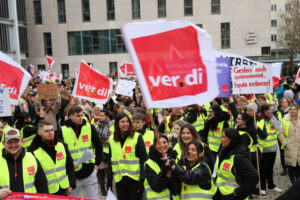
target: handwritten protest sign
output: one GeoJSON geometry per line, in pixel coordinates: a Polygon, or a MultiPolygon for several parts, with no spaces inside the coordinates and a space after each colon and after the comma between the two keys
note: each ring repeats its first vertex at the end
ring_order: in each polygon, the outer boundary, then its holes
{"type": "Polygon", "coordinates": [[[58,94],[57,85],[55,84],[38,84],[37,87],[38,98],[41,99],[54,99],[58,98],[58,94]]]}
{"type": "Polygon", "coordinates": [[[116,93],[119,94],[126,96],[132,97],[133,95],[133,89],[135,88],[136,84],[136,82],[130,81],[128,81],[120,79],[117,86],[116,93]]]}
{"type": "Polygon", "coordinates": [[[218,78],[219,89],[219,93],[218,97],[230,97],[231,95],[231,78],[230,80],[231,72],[230,59],[224,58],[217,58],[216,61],[217,72],[218,78]]]}
{"type": "Polygon", "coordinates": [[[9,97],[9,93],[8,88],[0,88],[0,116],[2,117],[6,116],[10,116],[12,115],[10,102],[9,97]]]}
{"type": "Polygon", "coordinates": [[[255,94],[272,93],[273,91],[272,73],[272,69],[270,65],[255,65],[249,66],[245,65],[243,66],[236,66],[232,67],[231,78],[232,78],[232,82],[233,94],[255,94]]]}
{"type": "Polygon", "coordinates": [[[213,100],[219,94],[218,87],[216,69],[216,57],[211,36],[204,30],[186,21],[170,21],[156,20],[158,21],[131,23],[125,24],[121,27],[127,49],[129,52],[134,65],[134,70],[136,73],[147,108],[166,108],[197,104],[202,105],[213,100]]]}

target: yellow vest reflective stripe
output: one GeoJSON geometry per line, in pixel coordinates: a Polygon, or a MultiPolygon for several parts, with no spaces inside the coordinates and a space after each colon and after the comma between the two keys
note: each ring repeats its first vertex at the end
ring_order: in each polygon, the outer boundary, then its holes
{"type": "Polygon", "coordinates": [[[249,143],[248,147],[249,151],[252,147],[253,145],[253,140],[251,136],[249,135],[250,134],[244,131],[239,131],[239,135],[241,136],[245,134],[249,137],[250,141],[250,145],[249,143]]]}
{"type": "Polygon", "coordinates": [[[181,159],[181,155],[182,155],[181,149],[179,143],[178,143],[174,146],[173,151],[174,149],[177,153],[177,162],[181,159]]]}
{"type": "Polygon", "coordinates": [[[31,125],[27,125],[20,129],[21,137],[23,138],[23,142],[22,147],[24,147],[26,149],[30,146],[32,142],[36,135],[37,134],[33,134],[26,138],[23,137],[23,134],[24,128],[28,126],[29,127],[34,127],[31,125]]]}
{"type": "Polygon", "coordinates": [[[113,135],[109,138],[109,142],[111,153],[111,162],[113,175],[115,182],[119,182],[122,180],[123,176],[127,176],[137,181],[141,180],[140,179],[140,163],[139,158],[135,156],[136,145],[138,141],[138,139],[139,133],[135,132],[133,138],[129,137],[128,136],[122,148],[120,142],[116,142],[114,139],[113,135]]]}
{"type": "Polygon", "coordinates": [[[217,152],[218,152],[221,142],[221,140],[223,129],[224,121],[220,122],[219,122],[217,126],[217,130],[211,131],[213,130],[209,130],[208,137],[208,141],[209,147],[212,151],[217,152]]]}
{"type": "MultiPolygon", "coordinates": [[[[282,123],[283,121],[283,130],[286,140],[287,142],[289,138],[289,130],[290,120],[287,120],[283,119],[282,123]]],[[[284,149],[284,147],[282,144],[281,149],[284,149]]]]}
{"type": "MultiPolygon", "coordinates": [[[[211,179],[211,189],[209,190],[205,190],[199,187],[199,185],[189,185],[183,182],[182,183],[180,198],[180,199],[191,200],[209,200],[213,199],[213,195],[214,195],[216,191],[214,185],[212,178],[211,179]]],[[[192,171],[196,169],[201,163],[196,164],[191,170],[192,171]]],[[[209,169],[208,165],[207,168],[209,169]]]]}
{"type": "MultiPolygon", "coordinates": [[[[169,200],[170,198],[170,192],[168,188],[167,188],[161,192],[158,193],[158,192],[153,191],[148,183],[147,178],[146,178],[144,182],[144,184],[146,195],[146,199],[149,200],[169,200]]],[[[157,163],[150,159],[148,159],[145,164],[146,166],[146,164],[153,170],[154,170],[157,175],[159,174],[161,170],[157,163]]]]}
{"type": "Polygon", "coordinates": [[[143,136],[143,138],[144,140],[147,153],[148,155],[149,153],[150,146],[154,143],[154,132],[148,129],[147,128],[143,136]]]}
{"type": "Polygon", "coordinates": [[[218,156],[216,162],[215,166],[217,177],[216,181],[216,185],[222,195],[226,195],[233,194],[235,189],[239,187],[240,185],[237,183],[235,175],[232,172],[232,168],[234,165],[234,161],[235,155],[231,155],[229,159],[224,159],[218,168],[219,162],[219,158],[218,156]]]}
{"type": "Polygon", "coordinates": [[[198,114],[197,119],[193,124],[197,132],[198,132],[204,129],[205,123],[205,116],[201,113],[202,114],[198,114]]]}
{"type": "MultiPolygon", "coordinates": [[[[26,193],[37,193],[37,191],[35,185],[35,178],[38,166],[35,158],[31,153],[27,152],[26,151],[25,155],[22,160],[23,181],[24,191],[26,193]]],[[[0,167],[1,171],[0,182],[0,187],[9,189],[10,187],[9,171],[6,159],[1,155],[0,156],[0,167]]]]}
{"type": "Polygon", "coordinates": [[[267,138],[263,139],[259,139],[262,143],[263,148],[267,148],[275,146],[278,142],[277,135],[277,131],[273,125],[272,125],[270,121],[266,125],[264,118],[257,123],[258,127],[262,129],[263,131],[264,125],[265,125],[267,133],[268,134],[267,138]]]}
{"type": "MultiPolygon", "coordinates": [[[[80,134],[78,138],[77,138],[76,134],[72,128],[71,127],[63,126],[62,129],[63,140],[68,146],[69,151],[72,157],[75,162],[79,160],[79,159],[87,149],[92,149],[91,125],[87,123],[83,126],[82,126],[80,134]]],[[[82,167],[82,164],[79,164],[75,171],[79,171],[82,167]]],[[[89,162],[93,162],[94,164],[95,160],[93,158],[91,161],[87,161],[87,163],[89,162]]]]}
{"type": "Polygon", "coordinates": [[[41,164],[42,167],[47,179],[49,192],[51,194],[58,192],[60,187],[63,189],[65,189],[69,187],[69,181],[68,177],[66,173],[66,159],[67,155],[64,147],[62,143],[58,142],[56,146],[55,145],[56,157],[56,162],[54,163],[51,157],[41,147],[34,151],[34,154],[41,164]]]}

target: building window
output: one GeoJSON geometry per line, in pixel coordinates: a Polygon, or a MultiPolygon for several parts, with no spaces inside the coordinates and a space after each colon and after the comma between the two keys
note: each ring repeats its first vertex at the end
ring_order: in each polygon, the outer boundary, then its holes
{"type": "Polygon", "coordinates": [[[288,2],[285,6],[285,10],[287,11],[291,10],[291,4],[289,3],[288,2]]]}
{"type": "Polygon", "coordinates": [[[276,12],[277,10],[277,6],[278,5],[274,4],[272,5],[271,6],[271,11],[276,12]]]}
{"type": "Polygon", "coordinates": [[[285,22],[286,26],[290,26],[291,22],[291,19],[287,18],[286,20],[285,18],[285,22]]]}
{"type": "Polygon", "coordinates": [[[9,40],[10,42],[9,26],[8,24],[1,24],[0,22],[0,50],[3,51],[10,51],[11,49],[10,44],[9,40]]]}
{"type": "Polygon", "coordinates": [[[166,17],[166,0],[158,0],[158,18],[161,18],[166,17]]]}
{"type": "Polygon", "coordinates": [[[44,41],[45,55],[51,56],[52,54],[52,44],[51,37],[51,33],[44,33],[44,41]]]}
{"type": "Polygon", "coordinates": [[[117,62],[109,62],[109,64],[110,74],[113,79],[116,79],[118,76],[118,69],[117,62]]]}
{"type": "Polygon", "coordinates": [[[132,19],[140,19],[140,0],[132,0],[132,19]]]}
{"type": "Polygon", "coordinates": [[[271,36],[271,40],[272,42],[276,42],[277,40],[277,35],[276,34],[272,34],[271,36]]]}
{"type": "Polygon", "coordinates": [[[270,55],[271,49],[270,47],[262,47],[261,50],[261,54],[264,55],[270,55]]]}
{"type": "Polygon", "coordinates": [[[201,28],[203,28],[203,25],[201,24],[197,24],[195,25],[201,28]]]}
{"type": "Polygon", "coordinates": [[[61,64],[61,69],[64,80],[66,78],[69,78],[69,64],[61,64]]]}
{"type": "Polygon", "coordinates": [[[109,0],[105,1],[107,2],[107,20],[115,20],[115,5],[114,0],[109,0]]]}
{"type": "Polygon", "coordinates": [[[19,27],[19,37],[20,51],[23,53],[27,53],[28,51],[28,45],[27,32],[27,28],[25,27],[19,27]]]}
{"type": "Polygon", "coordinates": [[[184,0],[184,16],[192,16],[193,14],[193,0],[184,0]]]}
{"type": "Polygon", "coordinates": [[[290,41],[291,39],[291,34],[285,34],[285,39],[286,41],[290,41]]]}
{"type": "Polygon", "coordinates": [[[222,49],[226,49],[230,48],[230,23],[221,23],[221,47],[222,49]]]}
{"type": "Polygon", "coordinates": [[[83,22],[89,22],[90,20],[90,7],[89,0],[82,0],[82,12],[83,22]]]}
{"type": "Polygon", "coordinates": [[[211,0],[211,14],[220,14],[221,9],[220,0],[211,0]]]}
{"type": "Polygon", "coordinates": [[[109,30],[90,31],[74,32],[68,32],[68,38],[69,54],[72,55],[77,55],[100,54],[124,53],[126,52],[126,51],[123,39],[121,33],[119,29],[113,29],[109,30]]]}
{"type": "Polygon", "coordinates": [[[65,0],[57,0],[58,10],[58,22],[61,23],[66,23],[66,19],[65,4],[65,0]]]}
{"type": "Polygon", "coordinates": [[[38,71],[45,71],[45,65],[37,65],[38,69],[38,71]]]}
{"type": "Polygon", "coordinates": [[[34,3],[34,12],[35,20],[35,24],[42,24],[42,13],[41,6],[41,2],[40,0],[36,0],[32,3],[34,3]]]}
{"type": "MultiPolygon", "coordinates": [[[[25,4],[25,0],[17,0],[17,13],[18,21],[21,22],[26,23],[26,17],[25,4]]],[[[2,11],[2,7],[0,10],[0,14],[2,11]]],[[[1,8],[1,4],[0,2],[0,6],[1,8]]],[[[0,0],[2,1],[4,0],[0,0]]]]}
{"type": "Polygon", "coordinates": [[[276,27],[277,25],[277,20],[271,20],[271,27],[276,27]]]}
{"type": "Polygon", "coordinates": [[[0,0],[0,18],[9,18],[9,11],[8,4],[8,0],[0,0]]]}

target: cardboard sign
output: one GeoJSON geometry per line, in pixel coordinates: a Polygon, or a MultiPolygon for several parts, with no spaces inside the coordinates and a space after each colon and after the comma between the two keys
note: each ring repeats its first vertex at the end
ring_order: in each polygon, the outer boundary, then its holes
{"type": "Polygon", "coordinates": [[[230,97],[231,95],[231,71],[230,60],[226,58],[217,58],[216,61],[217,73],[218,77],[219,93],[218,97],[230,97]]]}
{"type": "Polygon", "coordinates": [[[232,67],[231,78],[232,76],[232,82],[233,94],[254,94],[273,93],[273,92],[272,69],[270,65],[266,65],[262,64],[264,65],[244,66],[236,66],[232,67]]]}
{"type": "Polygon", "coordinates": [[[57,85],[55,84],[38,84],[37,87],[38,98],[41,99],[54,99],[58,98],[58,94],[57,85]]]}
{"type": "Polygon", "coordinates": [[[18,105],[18,102],[23,92],[26,88],[31,78],[31,75],[20,65],[13,60],[11,58],[0,51],[0,88],[8,88],[9,92],[10,99],[10,103],[14,105],[18,105]]]}
{"type": "Polygon", "coordinates": [[[124,36],[126,47],[129,52],[133,62],[135,70],[147,108],[166,108],[182,106],[194,104],[204,104],[213,100],[218,94],[218,88],[216,70],[216,59],[213,47],[212,39],[206,31],[186,21],[167,21],[159,20],[150,22],[127,23],[121,27],[124,36]]]}
{"type": "Polygon", "coordinates": [[[0,115],[1,117],[8,116],[12,116],[10,101],[8,88],[0,88],[0,115]]]}
{"type": "Polygon", "coordinates": [[[136,84],[136,82],[132,81],[130,81],[119,79],[118,86],[117,84],[116,92],[114,93],[119,94],[126,96],[132,97],[133,95],[133,89],[135,88],[136,84]]]}
{"type": "Polygon", "coordinates": [[[107,101],[110,94],[112,90],[113,80],[101,74],[97,71],[89,66],[84,62],[81,62],[79,73],[80,74],[76,75],[76,80],[73,91],[72,96],[88,100],[92,102],[96,102],[100,104],[105,104],[107,101]]]}

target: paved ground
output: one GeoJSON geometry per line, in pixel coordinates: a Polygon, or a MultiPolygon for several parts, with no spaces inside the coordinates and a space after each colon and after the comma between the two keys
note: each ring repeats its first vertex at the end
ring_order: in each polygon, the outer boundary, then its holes
{"type": "MultiPolygon", "coordinates": [[[[283,190],[283,192],[287,190],[291,185],[290,181],[288,177],[288,175],[284,176],[281,176],[280,173],[282,170],[280,163],[279,151],[278,151],[275,165],[274,174],[274,181],[276,185],[277,186],[283,190]]],[[[273,200],[280,195],[280,193],[274,192],[270,190],[267,190],[267,197],[263,199],[272,200],[273,200]]],[[[100,199],[103,200],[107,199],[105,198],[107,197],[102,196],[99,188],[100,195],[100,199]]],[[[81,191],[81,196],[84,197],[83,191],[82,193],[81,191]]],[[[259,198],[256,199],[259,200],[259,198]]],[[[115,190],[114,191],[115,193],[115,190]]]]}

